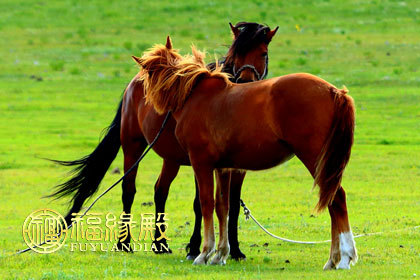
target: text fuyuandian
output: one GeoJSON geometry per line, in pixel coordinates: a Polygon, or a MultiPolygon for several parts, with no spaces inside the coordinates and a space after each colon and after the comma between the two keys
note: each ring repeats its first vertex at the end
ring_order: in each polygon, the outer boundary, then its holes
{"type": "Polygon", "coordinates": [[[83,217],[80,213],[73,213],[72,218],[73,226],[69,237],[76,240],[70,244],[71,251],[85,251],[89,250],[94,251],[158,251],[160,252],[169,250],[165,242],[154,242],[148,245],[147,241],[153,241],[170,240],[166,233],[168,226],[167,213],[158,213],[157,220],[154,213],[141,213],[139,222],[133,214],[128,214],[123,212],[118,219],[114,214],[109,213],[104,216],[102,213],[90,213],[83,217]],[[130,243],[124,243],[128,239],[134,242],[130,243]],[[156,229],[160,232],[155,233],[156,229]],[[112,242],[110,243],[101,243],[103,242],[112,242]]]}
{"type": "Polygon", "coordinates": [[[158,213],[156,218],[155,213],[142,213],[137,216],[123,212],[118,217],[112,213],[88,213],[84,215],[81,213],[72,213],[71,224],[70,229],[61,214],[51,209],[40,209],[30,214],[26,219],[23,226],[23,237],[25,242],[33,251],[44,254],[55,252],[63,246],[67,238],[71,239],[70,247],[71,251],[147,251],[164,252],[169,251],[166,241],[170,240],[167,235],[168,223],[167,213],[158,213]]]}

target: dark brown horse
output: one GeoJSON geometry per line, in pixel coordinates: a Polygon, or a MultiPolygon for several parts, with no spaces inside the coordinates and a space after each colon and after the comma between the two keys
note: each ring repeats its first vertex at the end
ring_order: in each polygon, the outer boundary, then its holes
{"type": "Polygon", "coordinates": [[[354,131],[354,104],[346,89],[341,90],[329,83],[315,76],[303,73],[287,75],[263,81],[243,84],[235,84],[230,82],[227,75],[219,69],[211,71],[205,67],[202,54],[193,48],[193,56],[182,57],[172,46],[169,37],[166,46],[158,45],[136,60],[141,65],[140,78],[144,83],[147,102],[152,104],[160,114],[171,111],[175,120],[175,135],[182,148],[187,154],[198,182],[200,201],[204,222],[204,244],[201,254],[194,260],[194,264],[205,264],[215,251],[215,241],[213,219],[214,207],[218,218],[220,237],[216,255],[212,260],[212,264],[224,264],[229,253],[229,245],[227,233],[227,220],[229,205],[229,184],[217,184],[216,199],[214,199],[213,171],[228,168],[258,170],[270,168],[288,160],[295,155],[301,160],[314,178],[314,185],[318,185],[320,189],[317,207],[319,211],[328,207],[331,218],[332,242],[330,257],[324,268],[329,269],[335,268],[348,269],[351,262],[357,262],[356,249],[347,214],[345,193],[341,185],[342,175],[350,157],[354,131]]]}
{"type": "MultiPolygon", "coordinates": [[[[75,166],[76,175],[68,181],[58,186],[60,188],[52,195],[60,197],[67,195],[73,195],[73,205],[66,217],[66,221],[70,224],[71,214],[79,211],[85,200],[96,192],[103,177],[122,146],[124,154],[124,168],[125,172],[134,164],[150,142],[154,139],[162,124],[164,117],[156,113],[151,104],[145,104],[143,84],[136,75],[127,87],[117,113],[105,137],[94,151],[84,158],[74,161],[56,161],[59,163],[70,166],[75,166]]],[[[223,71],[230,74],[232,81],[241,83],[263,79],[267,75],[268,61],[268,45],[278,29],[271,30],[266,26],[255,23],[240,22],[234,26],[229,24],[234,35],[234,40],[223,62],[223,71]]],[[[153,148],[164,160],[159,178],[155,185],[155,201],[156,213],[164,212],[170,184],[176,176],[181,165],[190,165],[188,156],[181,148],[174,134],[175,121],[172,117],[168,122],[163,133],[153,148]]],[[[217,173],[219,184],[231,184],[231,206],[229,224],[229,240],[232,249],[231,254],[234,259],[246,258],[239,248],[237,236],[237,224],[240,207],[239,203],[242,183],[246,173],[233,170],[227,173],[217,173]]],[[[196,215],[194,232],[187,247],[189,249],[188,258],[193,259],[200,253],[201,235],[201,222],[202,218],[197,186],[196,198],[194,202],[194,210],[196,215]]],[[[136,190],[135,181],[137,169],[135,169],[124,179],[122,185],[123,193],[122,198],[124,212],[130,213],[136,190]]],[[[157,244],[157,248],[167,248],[166,240],[162,238],[163,247],[157,244]]],[[[216,64],[210,64],[208,68],[214,68],[216,64]]],[[[131,241],[127,239],[123,242],[127,244],[131,241]]],[[[155,235],[160,232],[156,228],[155,235]]]]}

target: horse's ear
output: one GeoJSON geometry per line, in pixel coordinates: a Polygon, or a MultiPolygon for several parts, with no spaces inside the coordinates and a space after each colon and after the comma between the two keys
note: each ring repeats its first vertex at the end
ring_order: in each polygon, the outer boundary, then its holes
{"type": "Polygon", "coordinates": [[[234,26],[232,25],[233,24],[229,22],[229,24],[235,39],[239,36],[240,30],[234,26]]]}
{"type": "Polygon", "coordinates": [[[142,62],[141,58],[134,56],[132,56],[133,60],[139,65],[142,66],[142,62]]]}
{"type": "Polygon", "coordinates": [[[166,47],[168,49],[172,49],[172,42],[170,36],[169,35],[167,36],[166,47]]]}
{"type": "Polygon", "coordinates": [[[270,42],[276,33],[279,27],[277,26],[274,30],[271,30],[267,33],[267,37],[270,42]]]}

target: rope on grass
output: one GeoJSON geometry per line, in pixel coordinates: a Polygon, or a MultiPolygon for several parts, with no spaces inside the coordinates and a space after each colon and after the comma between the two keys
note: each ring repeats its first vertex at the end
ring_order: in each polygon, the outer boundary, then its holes
{"type": "MultiPolygon", "coordinates": [[[[250,218],[267,234],[272,237],[279,240],[286,242],[298,244],[315,244],[328,243],[332,241],[330,240],[316,241],[302,241],[294,240],[278,236],[270,232],[260,223],[258,221],[251,213],[249,209],[245,204],[241,198],[240,203],[240,204],[244,209],[244,213],[246,221],[250,218]]],[[[356,238],[368,236],[381,235],[387,233],[397,232],[406,230],[411,229],[415,229],[419,228],[420,230],[420,225],[417,225],[417,226],[400,229],[383,232],[365,233],[354,236],[354,238],[356,238]]]]}

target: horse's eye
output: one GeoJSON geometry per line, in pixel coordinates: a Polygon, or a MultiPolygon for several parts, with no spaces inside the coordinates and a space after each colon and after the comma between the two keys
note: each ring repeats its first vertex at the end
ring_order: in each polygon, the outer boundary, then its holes
{"type": "Polygon", "coordinates": [[[262,57],[266,57],[268,54],[269,53],[266,52],[262,53],[262,57]]]}

